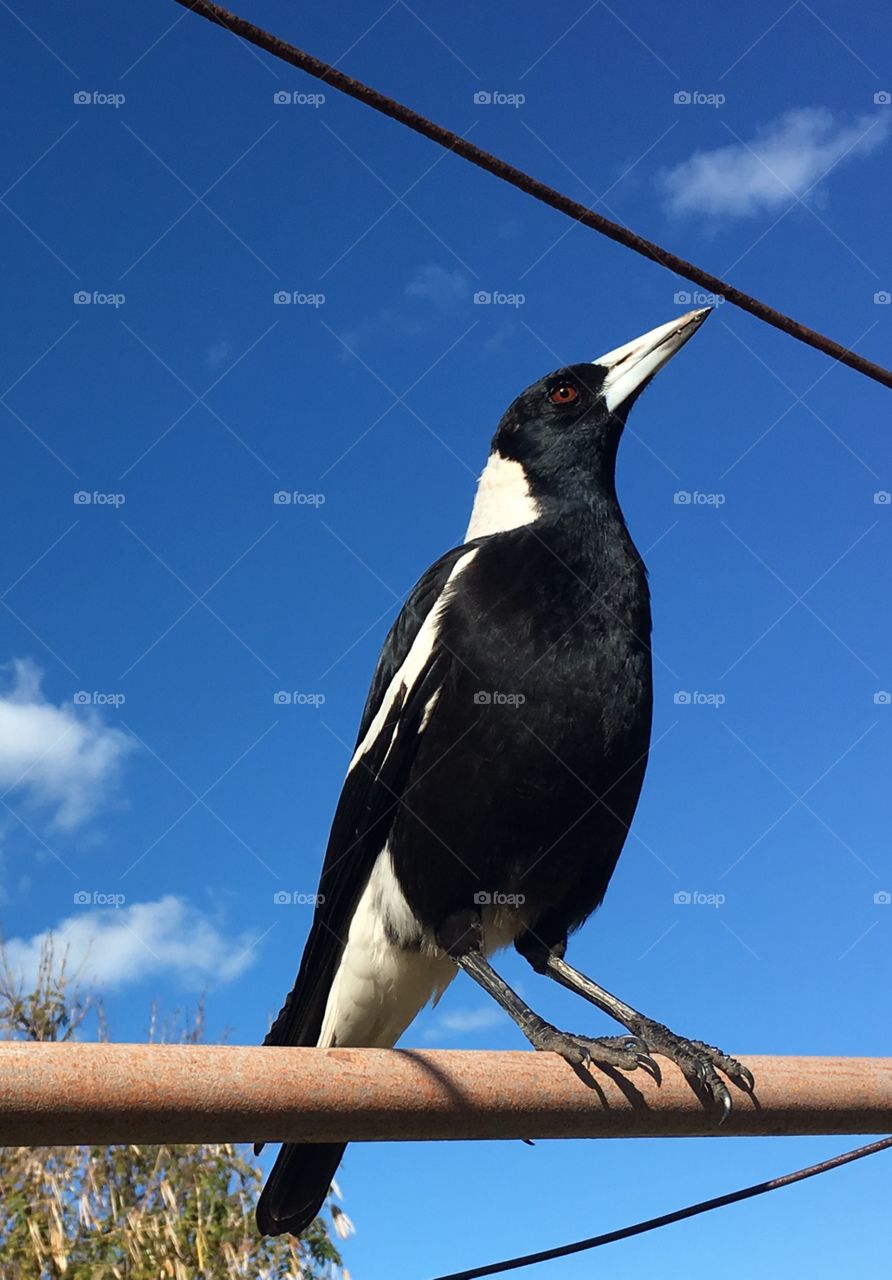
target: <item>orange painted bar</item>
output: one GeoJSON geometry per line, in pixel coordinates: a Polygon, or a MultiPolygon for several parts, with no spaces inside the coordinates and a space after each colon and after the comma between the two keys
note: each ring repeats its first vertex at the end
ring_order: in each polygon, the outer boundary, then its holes
{"type": "Polygon", "coordinates": [[[755,1096],[733,1089],[734,1108],[725,1125],[718,1126],[676,1068],[660,1059],[664,1082],[658,1087],[645,1073],[578,1073],[555,1055],[532,1052],[490,1052],[6,1042],[0,1043],[0,1146],[239,1141],[388,1141],[478,1139],[876,1134],[892,1132],[892,1058],[743,1057],[756,1078],[755,1096]]]}

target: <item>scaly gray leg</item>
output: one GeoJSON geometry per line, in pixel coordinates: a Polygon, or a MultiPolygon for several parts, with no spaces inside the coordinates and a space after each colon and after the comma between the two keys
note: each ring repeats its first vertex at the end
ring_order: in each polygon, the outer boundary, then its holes
{"type": "Polygon", "coordinates": [[[587,1067],[590,1063],[629,1072],[641,1067],[659,1081],[659,1069],[641,1039],[634,1035],[599,1038],[589,1038],[561,1031],[537,1015],[498,974],[482,953],[483,936],[479,913],[463,912],[448,920],[438,933],[438,942],[458,966],[464,971],[508,1013],[536,1050],[556,1052],[572,1065],[587,1067]]]}

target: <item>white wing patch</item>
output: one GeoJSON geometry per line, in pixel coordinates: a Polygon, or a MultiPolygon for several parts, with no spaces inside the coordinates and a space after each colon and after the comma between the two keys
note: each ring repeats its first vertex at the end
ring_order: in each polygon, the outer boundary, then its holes
{"type": "Polygon", "coordinates": [[[353,1046],[392,1047],[428,1000],[439,998],[458,970],[443,952],[423,939],[423,931],[407,903],[395,875],[389,850],[386,845],[378,859],[351,921],[347,942],[330,990],[318,1043],[319,1047],[353,1046]]]}
{"type": "MultiPolygon", "coordinates": [[[[405,685],[407,698],[425,666],[435,646],[439,631],[440,615],[458,577],[474,559],[478,548],[473,548],[457,560],[443,589],[427,615],[406,657],[385,691],[374,717],[348,768],[348,775],[376,740],[388,716],[401,687],[405,685]]],[[[431,708],[427,707],[422,727],[427,723],[431,708]]]]}
{"type": "Polygon", "coordinates": [[[531,496],[525,471],[521,464],[493,452],[480,477],[470,521],[465,537],[466,541],[517,528],[535,521],[540,516],[540,507],[531,496]]]}
{"type": "MultiPolygon", "coordinates": [[[[370,879],[354,913],[342,957],[330,989],[317,1047],[392,1047],[428,1001],[435,1005],[456,975],[458,969],[416,918],[396,879],[389,848],[385,846],[375,863],[370,879]]],[[[485,907],[482,913],[485,955],[510,945],[529,923],[523,908],[485,907]]]]}

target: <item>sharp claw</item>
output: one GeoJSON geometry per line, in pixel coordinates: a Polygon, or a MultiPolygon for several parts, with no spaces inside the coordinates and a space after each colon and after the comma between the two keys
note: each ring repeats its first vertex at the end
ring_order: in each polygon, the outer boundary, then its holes
{"type": "Polygon", "coordinates": [[[638,1066],[653,1078],[658,1087],[662,1082],[662,1077],[660,1067],[654,1058],[645,1053],[637,1054],[638,1066]]]}
{"type": "Polygon", "coordinates": [[[695,1089],[715,1104],[722,1112],[716,1122],[723,1125],[732,1111],[733,1104],[731,1094],[717,1071],[721,1071],[735,1085],[751,1093],[755,1091],[755,1078],[748,1068],[714,1047],[699,1041],[689,1041],[676,1036],[660,1027],[655,1027],[652,1032],[645,1031],[647,1055],[657,1072],[639,1056],[638,1063],[661,1084],[661,1073],[650,1055],[655,1052],[661,1054],[677,1064],[695,1089]]]}
{"type": "Polygon", "coordinates": [[[716,1100],[720,1102],[722,1108],[722,1112],[718,1120],[719,1125],[724,1124],[730,1115],[732,1110],[732,1101],[730,1095],[723,1087],[716,1100]]]}

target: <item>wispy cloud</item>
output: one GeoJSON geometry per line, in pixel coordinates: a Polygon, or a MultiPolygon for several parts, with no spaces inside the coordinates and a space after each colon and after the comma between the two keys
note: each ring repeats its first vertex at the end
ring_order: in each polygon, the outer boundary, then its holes
{"type": "MultiPolygon", "coordinates": [[[[448,313],[470,298],[471,280],[459,269],[449,270],[438,264],[425,264],[417,268],[402,290],[395,303],[386,307],[343,335],[345,341],[350,348],[357,348],[365,344],[369,339],[385,335],[389,338],[398,340],[414,338],[423,333],[430,320],[431,308],[440,313],[448,313]]],[[[350,359],[349,352],[341,351],[344,358],[350,359]]]]}
{"type": "Polygon", "coordinates": [[[123,758],[132,748],[131,739],[123,732],[106,724],[96,709],[63,704],[58,706],[46,700],[41,691],[41,671],[31,660],[18,659],[0,668],[0,684],[7,686],[0,694],[0,792],[22,795],[31,803],[51,809],[53,825],[68,831],[83,822],[106,801],[123,758]]]}
{"type": "Polygon", "coordinates": [[[212,368],[216,368],[222,365],[229,357],[232,351],[232,343],[226,339],[222,341],[212,344],[207,348],[205,355],[205,361],[208,366],[212,368]]]}
{"type": "Polygon", "coordinates": [[[500,1024],[505,1025],[505,1015],[497,1006],[467,1010],[459,1010],[441,1013],[434,1024],[426,1031],[426,1038],[430,1040],[440,1040],[451,1034],[456,1035],[468,1034],[485,1030],[500,1024]]]}
{"type": "Polygon", "coordinates": [[[669,211],[674,214],[698,214],[751,217],[780,208],[818,184],[831,168],[841,163],[870,154],[886,141],[892,128],[892,113],[879,113],[845,121],[826,108],[803,108],[789,111],[757,132],[753,138],[708,151],[699,151],[675,167],[658,175],[657,181],[669,211]]]}
{"type": "Polygon", "coordinates": [[[459,269],[449,271],[436,263],[419,267],[406,286],[405,293],[408,298],[417,298],[428,302],[438,309],[446,310],[461,301],[469,295],[471,286],[468,277],[459,269]]]}
{"type": "Polygon", "coordinates": [[[241,975],[253,961],[255,937],[245,934],[234,936],[224,934],[207,916],[179,897],[169,894],[158,900],[124,906],[79,907],[50,930],[46,930],[27,938],[11,938],[4,945],[9,968],[26,986],[36,979],[41,949],[51,932],[57,958],[67,951],[69,972],[79,972],[82,981],[109,992],[150,978],[173,977],[189,987],[229,981],[241,975]]]}

